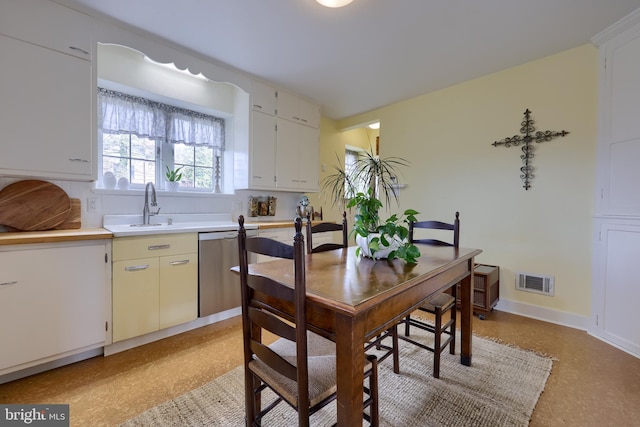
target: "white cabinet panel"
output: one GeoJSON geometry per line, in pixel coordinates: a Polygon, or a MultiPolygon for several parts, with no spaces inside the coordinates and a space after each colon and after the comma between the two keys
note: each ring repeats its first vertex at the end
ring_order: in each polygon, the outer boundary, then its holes
{"type": "Polygon", "coordinates": [[[250,184],[251,188],[262,188],[269,189],[274,188],[275,184],[276,150],[276,117],[253,111],[252,116],[251,143],[250,161],[250,184]]]}
{"type": "Polygon", "coordinates": [[[85,350],[89,347],[95,348],[104,344],[106,339],[105,323],[107,319],[106,310],[107,305],[108,267],[105,261],[106,243],[85,243],[81,244],[21,245],[0,251],[0,340],[2,350],[0,354],[0,375],[67,355],[75,350],[85,350]]]}
{"type": "Polygon", "coordinates": [[[252,83],[251,101],[252,109],[272,116],[276,114],[276,89],[273,87],[263,83],[254,81],[252,83]]]}
{"type": "Polygon", "coordinates": [[[608,48],[607,72],[610,76],[610,89],[609,93],[611,105],[611,118],[610,137],[612,141],[622,141],[633,138],[640,138],[640,90],[640,84],[638,84],[638,76],[640,76],[640,37],[631,37],[624,35],[617,40],[613,41],[608,48]]]}
{"type": "Polygon", "coordinates": [[[120,237],[113,240],[113,343],[152,332],[196,319],[198,306],[198,274],[197,233],[183,233],[146,236],[120,237]]]}
{"type": "Polygon", "coordinates": [[[0,174],[20,176],[38,176],[48,178],[66,178],[78,180],[90,180],[92,176],[92,117],[94,110],[91,106],[91,64],[86,61],[0,35],[0,57],[4,58],[0,83],[0,127],[3,133],[2,154],[0,158],[0,174]]]}
{"type": "Polygon", "coordinates": [[[606,263],[600,274],[603,285],[603,294],[593,296],[599,298],[602,309],[598,311],[599,315],[598,322],[606,338],[612,342],[640,356],[640,331],[637,304],[640,299],[640,287],[638,283],[637,270],[638,255],[640,254],[640,225],[606,224],[601,228],[601,253],[606,263]]]}
{"type": "Polygon", "coordinates": [[[77,56],[84,59],[91,59],[92,43],[91,31],[92,19],[87,15],[48,0],[1,0],[0,5],[0,33],[18,39],[22,40],[67,54],[77,56]]]}
{"type": "Polygon", "coordinates": [[[318,105],[298,96],[298,95],[285,91],[279,90],[277,98],[277,113],[278,117],[311,127],[318,128],[320,123],[320,109],[318,105]]]}
{"type": "Polygon", "coordinates": [[[277,188],[284,189],[306,191],[318,191],[319,185],[319,130],[285,120],[278,120],[276,163],[277,188]]]}

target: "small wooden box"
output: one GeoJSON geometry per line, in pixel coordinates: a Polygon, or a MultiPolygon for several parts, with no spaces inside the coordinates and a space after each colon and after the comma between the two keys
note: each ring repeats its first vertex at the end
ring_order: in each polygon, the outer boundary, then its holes
{"type": "MultiPolygon", "coordinates": [[[[475,264],[474,271],[474,288],[473,301],[474,305],[473,312],[478,315],[481,320],[495,307],[499,299],[499,266],[479,264],[475,264]]],[[[460,299],[458,298],[457,306],[460,308],[460,299]]],[[[458,295],[460,295],[460,285],[458,285],[458,295]]]]}

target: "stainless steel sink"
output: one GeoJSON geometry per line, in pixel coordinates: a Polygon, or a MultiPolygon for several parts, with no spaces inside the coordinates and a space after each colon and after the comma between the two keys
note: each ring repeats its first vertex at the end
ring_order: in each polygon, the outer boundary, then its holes
{"type": "Polygon", "coordinates": [[[128,226],[133,227],[147,227],[160,226],[164,224],[157,223],[153,223],[151,224],[131,224],[128,226]]]}

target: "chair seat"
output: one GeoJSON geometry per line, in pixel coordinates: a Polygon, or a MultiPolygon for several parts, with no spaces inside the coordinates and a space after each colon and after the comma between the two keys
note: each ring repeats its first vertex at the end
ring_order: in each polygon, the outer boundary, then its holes
{"type": "Polygon", "coordinates": [[[445,311],[456,303],[456,300],[451,295],[444,293],[440,293],[430,299],[424,304],[419,308],[435,314],[436,309],[439,308],[444,312],[445,311]]]}
{"type": "MultiPolygon", "coordinates": [[[[325,355],[323,356],[312,356],[308,357],[308,370],[309,396],[310,406],[314,406],[335,393],[337,389],[336,382],[336,356],[325,355]]],[[[282,397],[291,405],[298,408],[297,383],[274,370],[258,359],[249,362],[249,369],[269,384],[272,389],[282,397]]],[[[283,358],[294,365],[296,364],[296,356],[283,356],[283,358]]]]}
{"type": "MultiPolygon", "coordinates": [[[[336,355],[336,347],[334,342],[310,331],[307,331],[307,352],[308,356],[313,356],[336,355]]],[[[294,342],[283,338],[280,338],[270,345],[269,347],[283,357],[290,356],[295,356],[296,352],[296,347],[294,342]]]]}

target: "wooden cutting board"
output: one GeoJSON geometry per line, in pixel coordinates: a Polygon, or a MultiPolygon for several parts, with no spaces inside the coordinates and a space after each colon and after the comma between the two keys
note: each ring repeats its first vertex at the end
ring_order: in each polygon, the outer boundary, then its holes
{"type": "Polygon", "coordinates": [[[39,231],[51,229],[63,223],[67,218],[71,210],[71,202],[66,192],[54,184],[45,181],[35,180],[23,180],[8,185],[0,191],[0,224],[22,231],[39,231]]]}
{"type": "Polygon", "coordinates": [[[59,225],[53,228],[59,230],[73,229],[77,229],[81,228],[81,199],[71,198],[70,201],[70,205],[71,209],[66,219],[59,225]]]}

